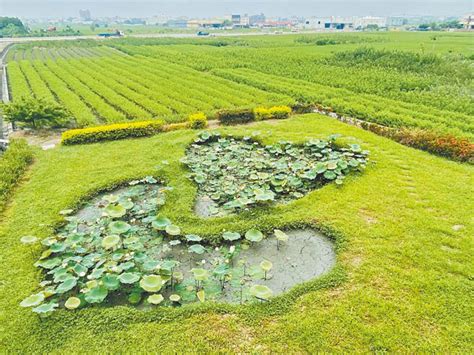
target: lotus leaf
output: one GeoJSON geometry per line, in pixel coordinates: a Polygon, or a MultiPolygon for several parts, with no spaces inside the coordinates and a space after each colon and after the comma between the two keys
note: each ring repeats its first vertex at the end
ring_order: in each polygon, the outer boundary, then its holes
{"type": "Polygon", "coordinates": [[[147,300],[147,302],[151,304],[156,305],[160,304],[164,299],[164,297],[160,294],[153,294],[155,295],[150,295],[147,300]]]}
{"type": "Polygon", "coordinates": [[[178,226],[174,225],[167,225],[165,229],[167,234],[174,236],[176,236],[180,234],[181,233],[181,229],[178,226]]]}
{"type": "Polygon", "coordinates": [[[107,274],[102,277],[102,284],[109,290],[114,291],[112,290],[117,290],[120,286],[120,282],[118,277],[115,275],[111,274],[107,274]]]}
{"type": "Polygon", "coordinates": [[[116,234],[123,234],[129,231],[131,227],[129,224],[123,221],[114,221],[109,224],[109,229],[111,233],[116,234]]]}
{"type": "Polygon", "coordinates": [[[173,294],[169,296],[170,301],[175,302],[179,302],[181,299],[181,297],[177,294],[173,294]]]}
{"type": "Polygon", "coordinates": [[[38,240],[38,238],[34,236],[31,236],[27,235],[29,236],[24,236],[20,239],[21,243],[26,244],[33,244],[37,242],[38,240]]]}
{"type": "Polygon", "coordinates": [[[262,285],[253,285],[250,289],[250,294],[258,299],[267,300],[273,295],[273,293],[269,287],[262,285]]]}
{"type": "Polygon", "coordinates": [[[203,239],[200,236],[192,234],[188,235],[185,236],[185,237],[188,242],[199,242],[203,239]]]}
{"type": "Polygon", "coordinates": [[[167,226],[171,225],[171,221],[169,219],[162,217],[158,217],[160,218],[156,218],[156,220],[152,222],[152,227],[159,230],[165,230],[167,226]]]}
{"type": "Polygon", "coordinates": [[[119,218],[123,217],[126,213],[126,211],[125,207],[120,204],[115,205],[111,204],[105,208],[105,211],[110,217],[115,218],[119,218]]]}
{"type": "Polygon", "coordinates": [[[258,242],[262,241],[264,237],[263,233],[258,230],[254,229],[250,229],[250,230],[246,232],[245,237],[248,240],[252,242],[258,242]]]}
{"type": "Polygon", "coordinates": [[[140,279],[140,274],[127,272],[128,273],[122,273],[119,277],[120,282],[124,284],[132,284],[136,282],[140,279]]]}
{"type": "Polygon", "coordinates": [[[79,307],[81,303],[81,301],[79,298],[75,297],[69,297],[65,303],[64,306],[68,309],[73,310],[71,309],[75,309],[79,307]]]}
{"type": "Polygon", "coordinates": [[[278,229],[275,229],[274,232],[274,234],[278,241],[286,243],[289,239],[289,236],[285,233],[282,231],[278,229]]]}
{"type": "Polygon", "coordinates": [[[207,279],[208,277],[208,272],[206,269],[198,268],[195,268],[191,269],[192,274],[193,272],[194,278],[198,281],[203,281],[207,279]]]}
{"type": "Polygon", "coordinates": [[[102,239],[101,245],[106,249],[112,249],[118,245],[120,244],[121,238],[117,235],[108,235],[102,239]]]}
{"type": "Polygon", "coordinates": [[[48,314],[54,311],[59,305],[58,303],[51,302],[49,303],[43,304],[35,308],[33,308],[33,312],[40,314],[44,314],[42,315],[48,314]]]}
{"type": "Polygon", "coordinates": [[[205,302],[205,291],[203,290],[201,290],[196,293],[196,294],[200,302],[205,302]]]}
{"type": "Polygon", "coordinates": [[[238,233],[232,232],[224,232],[222,236],[224,240],[231,241],[239,240],[241,237],[242,236],[238,233]]]}
{"type": "Polygon", "coordinates": [[[198,254],[202,254],[207,250],[200,244],[195,244],[191,246],[188,249],[189,252],[198,254]]]}
{"type": "Polygon", "coordinates": [[[73,277],[69,277],[60,284],[56,289],[56,293],[61,294],[69,291],[73,289],[77,284],[77,279],[73,277]]]}
{"type": "Polygon", "coordinates": [[[85,300],[89,303],[100,303],[107,297],[108,293],[108,289],[102,286],[99,286],[92,289],[85,293],[85,300]]]}
{"type": "Polygon", "coordinates": [[[141,302],[142,296],[141,292],[133,292],[129,295],[128,300],[131,304],[137,304],[141,302]]]}
{"type": "Polygon", "coordinates": [[[270,261],[266,260],[265,260],[260,263],[260,265],[261,269],[266,272],[270,271],[272,269],[273,265],[270,261]]]}
{"type": "Polygon", "coordinates": [[[140,282],[140,287],[142,287],[145,291],[150,292],[155,292],[159,291],[162,287],[163,283],[163,281],[161,277],[157,275],[146,275],[145,277],[144,275],[140,282]]]}
{"type": "Polygon", "coordinates": [[[43,293],[41,291],[40,293],[34,294],[30,296],[23,300],[20,304],[21,307],[32,307],[37,306],[43,302],[45,298],[43,293]]]}

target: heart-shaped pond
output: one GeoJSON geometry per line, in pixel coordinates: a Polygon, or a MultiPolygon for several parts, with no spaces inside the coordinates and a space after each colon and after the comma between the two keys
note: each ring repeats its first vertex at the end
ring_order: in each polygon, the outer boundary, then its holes
{"type": "Polygon", "coordinates": [[[364,169],[367,163],[368,152],[362,150],[359,145],[353,144],[341,147],[336,144],[336,136],[332,136],[325,140],[316,139],[310,140],[303,145],[295,145],[290,142],[284,141],[265,146],[253,141],[250,137],[236,138],[215,133],[203,132],[188,149],[186,157],[181,160],[191,171],[190,178],[198,184],[199,192],[195,207],[196,214],[202,217],[220,216],[247,209],[259,204],[268,204],[274,202],[288,202],[302,197],[309,192],[331,182],[341,185],[347,175],[364,169]]]}
{"type": "MultiPolygon", "coordinates": [[[[166,188],[162,186],[151,176],[110,192],[100,194],[76,212],[69,210],[61,211],[67,222],[56,234],[42,241],[45,249],[36,265],[44,271],[44,279],[40,285],[41,289],[20,304],[42,314],[48,314],[58,307],[73,309],[91,304],[103,303],[111,305],[126,302],[150,308],[158,304],[175,306],[192,302],[214,301],[236,303],[244,303],[256,300],[266,300],[288,290],[295,285],[318,276],[328,271],[335,264],[335,256],[332,244],[327,238],[314,230],[271,231],[266,235],[255,228],[241,234],[231,231],[223,231],[221,246],[209,246],[199,235],[186,235],[166,217],[157,217],[160,206],[165,203],[166,188]]],[[[23,239],[27,243],[35,242],[33,237],[23,239]]]]}

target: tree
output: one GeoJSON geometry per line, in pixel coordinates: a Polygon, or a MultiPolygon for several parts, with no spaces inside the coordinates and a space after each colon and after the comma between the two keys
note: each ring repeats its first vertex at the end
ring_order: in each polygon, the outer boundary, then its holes
{"type": "Polygon", "coordinates": [[[5,120],[21,126],[35,129],[48,127],[52,128],[57,127],[64,127],[73,120],[71,114],[63,107],[53,102],[43,99],[36,99],[31,98],[27,99],[23,99],[7,104],[3,104],[1,107],[5,120]]]}

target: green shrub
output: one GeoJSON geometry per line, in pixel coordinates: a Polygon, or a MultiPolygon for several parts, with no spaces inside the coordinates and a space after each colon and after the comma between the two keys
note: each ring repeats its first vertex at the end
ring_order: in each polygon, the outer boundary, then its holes
{"type": "Polygon", "coordinates": [[[148,121],[127,123],[102,126],[80,129],[76,129],[67,131],[62,134],[62,144],[67,145],[82,144],[93,143],[103,141],[124,139],[127,138],[151,136],[164,130],[164,122],[160,120],[155,120],[153,121],[148,121]]]}
{"type": "Polygon", "coordinates": [[[65,127],[73,120],[71,113],[62,106],[42,98],[38,99],[30,98],[22,98],[21,100],[2,105],[1,109],[4,115],[5,120],[21,126],[36,129],[40,128],[65,127]]]}
{"type": "Polygon", "coordinates": [[[264,107],[258,107],[254,109],[255,120],[257,121],[266,120],[272,118],[270,111],[270,110],[264,107]]]}
{"type": "Polygon", "coordinates": [[[217,113],[217,117],[221,124],[226,125],[230,125],[246,123],[250,122],[255,120],[254,110],[245,108],[244,109],[222,110],[217,113]]]}
{"type": "Polygon", "coordinates": [[[315,109],[315,105],[310,103],[300,102],[298,102],[291,106],[292,111],[297,114],[301,114],[310,113],[315,109]]]}
{"type": "Polygon", "coordinates": [[[292,111],[290,107],[286,106],[274,106],[276,107],[272,107],[268,110],[270,114],[271,118],[278,119],[285,119],[289,117],[292,111]]]}
{"type": "Polygon", "coordinates": [[[6,152],[2,155],[0,155],[0,212],[4,209],[9,196],[28,166],[33,160],[33,152],[25,140],[12,140],[6,152]]]}
{"type": "Polygon", "coordinates": [[[202,129],[207,127],[208,123],[207,118],[205,114],[201,112],[198,113],[192,114],[191,114],[188,119],[189,127],[193,129],[202,129]]]}

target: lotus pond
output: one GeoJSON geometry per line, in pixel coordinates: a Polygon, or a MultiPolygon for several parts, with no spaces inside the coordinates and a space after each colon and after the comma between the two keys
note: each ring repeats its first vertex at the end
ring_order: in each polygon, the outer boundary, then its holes
{"type": "Polygon", "coordinates": [[[275,144],[263,146],[251,137],[236,138],[232,136],[222,136],[218,133],[203,132],[188,149],[186,157],[181,160],[191,171],[190,177],[199,185],[199,195],[196,202],[195,212],[202,217],[219,216],[248,209],[258,204],[268,204],[274,202],[288,202],[302,197],[309,192],[331,182],[341,185],[347,175],[365,169],[368,159],[368,151],[363,151],[357,143],[342,147],[336,145],[337,135],[332,135],[326,140],[316,139],[310,140],[303,145],[295,145],[287,141],[280,141],[275,144]]]}
{"type": "MultiPolygon", "coordinates": [[[[126,302],[144,307],[152,307],[158,304],[176,306],[191,302],[210,300],[237,303],[266,300],[289,289],[297,284],[311,279],[328,271],[335,264],[335,256],[331,242],[315,230],[293,230],[286,232],[274,230],[267,235],[256,229],[247,230],[243,235],[228,230],[222,234],[222,243],[218,245],[206,245],[200,236],[183,234],[180,228],[165,217],[159,215],[159,209],[165,202],[165,193],[171,188],[163,187],[154,177],[147,177],[141,180],[132,181],[127,186],[100,194],[73,215],[73,210],[60,211],[64,215],[65,223],[56,234],[41,241],[46,248],[36,265],[45,272],[45,278],[40,284],[41,290],[22,301],[21,306],[32,307],[33,311],[42,315],[48,315],[59,307],[74,309],[92,304],[105,303],[111,305],[126,302]]],[[[26,244],[37,243],[35,236],[24,236],[21,241],[26,244]]]]}

